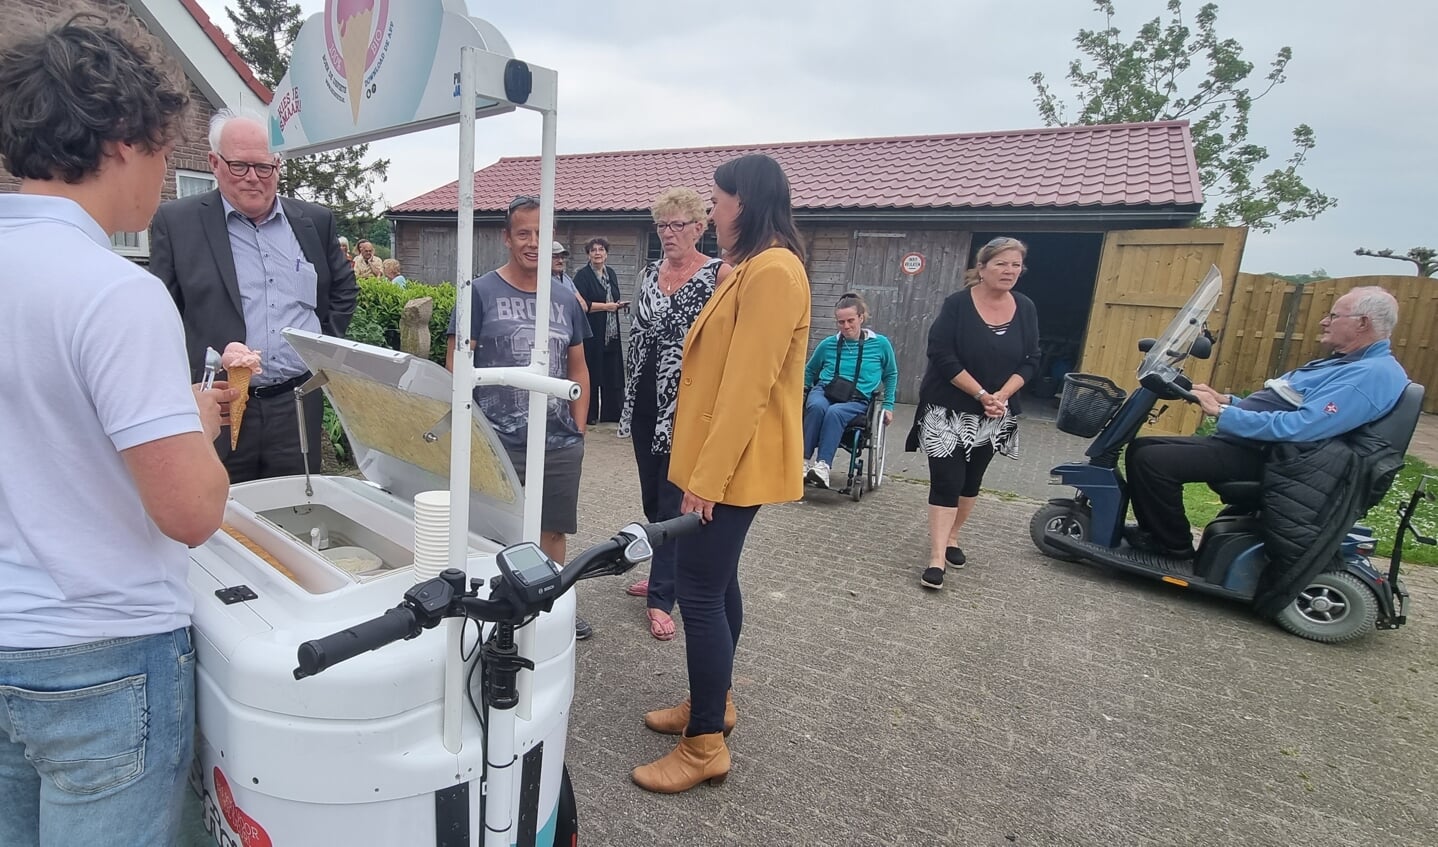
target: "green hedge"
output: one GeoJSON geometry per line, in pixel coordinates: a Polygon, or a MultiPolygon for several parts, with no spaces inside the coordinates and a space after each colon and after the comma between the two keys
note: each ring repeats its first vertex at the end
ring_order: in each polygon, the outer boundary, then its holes
{"type": "Polygon", "coordinates": [[[359,288],[358,303],[346,336],[350,339],[377,346],[394,347],[389,340],[396,340],[404,305],[410,300],[426,296],[433,297],[434,307],[430,323],[431,339],[430,358],[440,364],[444,363],[448,326],[455,299],[455,288],[449,284],[429,285],[411,280],[405,287],[384,279],[374,278],[361,278],[357,280],[359,288]]]}

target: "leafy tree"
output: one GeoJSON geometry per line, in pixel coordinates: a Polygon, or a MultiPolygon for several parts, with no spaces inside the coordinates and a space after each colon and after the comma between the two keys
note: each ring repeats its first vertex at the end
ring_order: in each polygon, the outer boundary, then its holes
{"type": "Polygon", "coordinates": [[[364,230],[364,237],[369,239],[377,248],[382,247],[387,248],[391,247],[391,235],[389,221],[377,217],[368,228],[364,230]]]}
{"type": "MultiPolygon", "coordinates": [[[[360,233],[368,233],[377,218],[374,213],[374,181],[385,179],[390,162],[380,158],[365,164],[369,145],[361,144],[338,150],[287,160],[280,172],[280,194],[299,197],[328,207],[335,214],[340,233],[350,235],[352,244],[360,233]]],[[[234,32],[237,50],[264,84],[272,88],[282,79],[287,69],[293,44],[302,23],[300,5],[281,0],[237,0],[225,9],[234,32]]]]}
{"type": "Polygon", "coordinates": [[[1412,262],[1417,266],[1417,275],[1423,277],[1433,277],[1438,269],[1438,252],[1432,248],[1422,247],[1413,247],[1406,254],[1398,255],[1391,249],[1384,249],[1373,251],[1363,248],[1359,248],[1354,251],[1356,255],[1387,258],[1412,262]]]}
{"type": "Polygon", "coordinates": [[[1330,274],[1323,268],[1317,268],[1306,274],[1286,274],[1268,273],[1267,276],[1271,276],[1298,284],[1305,284],[1332,278],[1330,274]]]}
{"type": "MultiPolygon", "coordinates": [[[[1243,58],[1241,45],[1235,39],[1220,39],[1216,33],[1217,4],[1207,3],[1196,13],[1196,32],[1185,24],[1180,0],[1168,0],[1169,22],[1155,18],[1141,26],[1132,42],[1125,42],[1113,21],[1116,9],[1112,0],[1094,0],[1094,7],[1105,15],[1107,25],[1101,30],[1080,29],[1075,41],[1083,57],[1070,62],[1067,76],[1077,99],[1074,124],[1097,124],[1189,119],[1200,179],[1208,203],[1202,223],[1216,225],[1244,224],[1268,232],[1280,224],[1315,217],[1335,205],[1337,200],[1306,186],[1298,172],[1316,142],[1312,128],[1302,123],[1292,131],[1294,150],[1283,165],[1259,177],[1253,172],[1270,158],[1268,148],[1247,142],[1251,105],[1286,80],[1285,71],[1293,52],[1286,46],[1278,51],[1256,94],[1246,83],[1255,66],[1243,58]],[[1198,62],[1200,79],[1185,75],[1198,62]]],[[[1045,125],[1069,125],[1065,107],[1040,72],[1029,77],[1037,89],[1036,106],[1045,125]]]]}

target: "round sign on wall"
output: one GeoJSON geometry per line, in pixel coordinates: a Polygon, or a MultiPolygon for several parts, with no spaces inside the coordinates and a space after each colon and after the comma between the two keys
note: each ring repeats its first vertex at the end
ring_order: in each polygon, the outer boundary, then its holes
{"type": "Polygon", "coordinates": [[[901,269],[903,273],[911,276],[919,274],[925,268],[925,258],[921,253],[915,252],[910,252],[902,257],[901,262],[901,269]]]}

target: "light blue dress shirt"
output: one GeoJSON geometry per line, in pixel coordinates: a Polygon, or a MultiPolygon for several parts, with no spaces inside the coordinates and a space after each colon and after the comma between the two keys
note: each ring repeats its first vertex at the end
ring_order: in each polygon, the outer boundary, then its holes
{"type": "Polygon", "coordinates": [[[322,331],[315,309],[317,304],[317,272],[305,255],[278,199],[269,215],[256,224],[222,198],[246,327],[245,345],[262,353],[263,372],[252,381],[255,386],[275,385],[301,375],[307,370],[301,358],[284,339],[281,331],[288,326],[317,333],[322,331]]]}

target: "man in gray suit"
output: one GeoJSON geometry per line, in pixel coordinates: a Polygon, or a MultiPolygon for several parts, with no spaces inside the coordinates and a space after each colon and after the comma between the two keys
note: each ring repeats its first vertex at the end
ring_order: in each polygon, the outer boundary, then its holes
{"type": "MultiPolygon", "coordinates": [[[[262,353],[263,373],[254,377],[237,447],[231,452],[228,432],[215,443],[234,483],[304,472],[293,392],[309,375],[302,361],[280,333],[286,326],[342,337],[354,312],[358,291],[352,267],[341,251],[333,213],[321,206],[277,195],[280,158],[269,151],[265,117],[223,110],[211,120],[209,162],[219,190],[162,203],[152,222],[150,271],[164,281],[182,316],[192,377],[198,383],[204,368],[206,347],[220,351],[236,340],[262,353]]],[[[317,391],[305,399],[310,472],[319,470],[320,395],[317,391]]]]}

